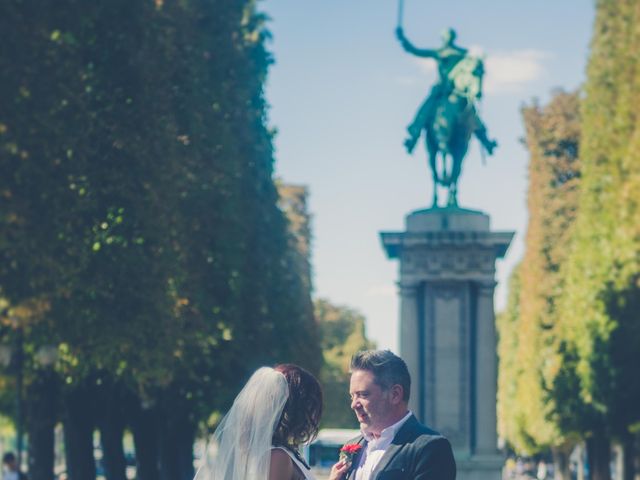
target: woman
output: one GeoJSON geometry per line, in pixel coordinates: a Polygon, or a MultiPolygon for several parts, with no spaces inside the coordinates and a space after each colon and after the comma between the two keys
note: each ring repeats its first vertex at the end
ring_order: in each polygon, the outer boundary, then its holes
{"type": "MultiPolygon", "coordinates": [[[[301,367],[290,364],[281,364],[274,368],[262,367],[254,373],[235,400],[231,408],[216,430],[208,449],[206,462],[196,475],[195,480],[301,480],[314,478],[299,453],[299,446],[315,438],[322,410],[322,391],[317,379],[301,367]]],[[[338,462],[332,469],[330,480],[338,480],[344,476],[348,467],[344,462],[338,462]]]]}

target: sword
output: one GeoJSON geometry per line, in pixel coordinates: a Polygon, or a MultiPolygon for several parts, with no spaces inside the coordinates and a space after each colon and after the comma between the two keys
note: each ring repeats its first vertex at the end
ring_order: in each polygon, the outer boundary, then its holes
{"type": "Polygon", "coordinates": [[[397,27],[400,28],[402,27],[403,13],[403,9],[404,1],[402,0],[398,0],[398,10],[397,23],[397,27]]]}
{"type": "MultiPolygon", "coordinates": [[[[486,166],[487,163],[486,158],[486,150],[480,141],[478,141],[480,148],[481,161],[483,166],[486,166]]],[[[481,103],[480,99],[477,103],[477,110],[479,117],[481,114],[481,103]]]]}
{"type": "Polygon", "coordinates": [[[480,150],[482,165],[485,166],[487,165],[486,158],[486,151],[483,145],[480,145],[480,150]]]}

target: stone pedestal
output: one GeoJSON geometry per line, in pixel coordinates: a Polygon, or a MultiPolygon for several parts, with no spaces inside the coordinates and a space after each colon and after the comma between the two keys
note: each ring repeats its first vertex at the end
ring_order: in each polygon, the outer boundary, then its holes
{"type": "Polygon", "coordinates": [[[450,439],[457,460],[459,480],[499,480],[502,460],[497,448],[496,415],[497,363],[494,306],[495,260],[504,256],[513,236],[513,232],[494,232],[490,230],[490,217],[482,212],[458,208],[433,208],[414,212],[406,217],[406,230],[402,232],[382,232],[381,238],[388,257],[400,260],[400,353],[408,365],[413,382],[410,407],[422,422],[438,430],[450,439]]]}

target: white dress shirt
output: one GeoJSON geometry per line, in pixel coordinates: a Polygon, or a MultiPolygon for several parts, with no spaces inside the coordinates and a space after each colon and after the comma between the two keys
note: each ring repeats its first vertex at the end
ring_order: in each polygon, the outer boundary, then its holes
{"type": "Polygon", "coordinates": [[[368,433],[362,432],[367,444],[366,448],[360,458],[360,462],[355,474],[354,480],[369,480],[373,471],[390,445],[397,432],[413,413],[409,411],[403,418],[396,423],[382,430],[381,434],[377,439],[368,433]]]}

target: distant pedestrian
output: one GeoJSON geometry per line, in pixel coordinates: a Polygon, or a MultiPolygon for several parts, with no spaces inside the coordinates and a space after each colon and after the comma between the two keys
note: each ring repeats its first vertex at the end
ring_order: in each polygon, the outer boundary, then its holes
{"type": "Polygon", "coordinates": [[[548,471],[546,463],[543,459],[538,464],[536,476],[538,480],[546,480],[548,473],[548,471]]]}
{"type": "Polygon", "coordinates": [[[2,463],[3,465],[3,473],[2,480],[28,480],[28,477],[24,473],[20,472],[16,457],[13,452],[8,452],[3,455],[2,463]]]}

